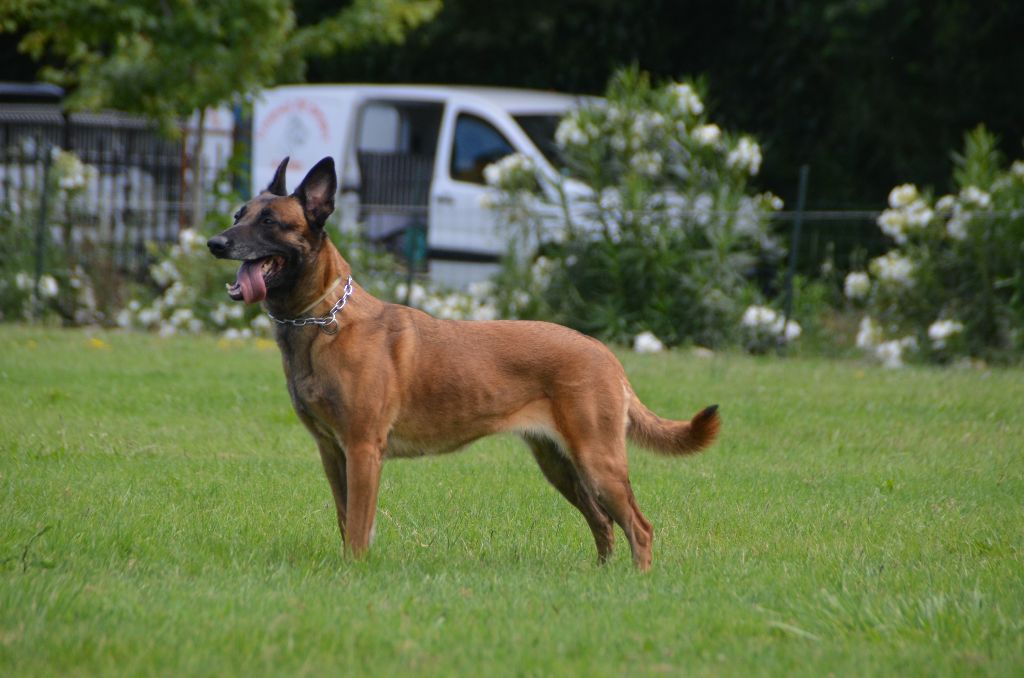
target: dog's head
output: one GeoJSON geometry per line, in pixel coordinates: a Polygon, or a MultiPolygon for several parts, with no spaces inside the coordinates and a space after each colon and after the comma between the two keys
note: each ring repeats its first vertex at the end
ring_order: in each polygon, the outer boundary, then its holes
{"type": "Polygon", "coordinates": [[[337,182],[333,158],[326,157],[314,166],[291,195],[286,191],[285,174],[289,160],[287,156],[278,167],[272,180],[265,190],[242,206],[234,216],[234,225],[210,239],[207,244],[215,257],[242,261],[235,283],[227,288],[231,299],[252,303],[260,301],[276,290],[289,290],[302,271],[318,254],[325,240],[324,223],[333,211],[337,182]]]}

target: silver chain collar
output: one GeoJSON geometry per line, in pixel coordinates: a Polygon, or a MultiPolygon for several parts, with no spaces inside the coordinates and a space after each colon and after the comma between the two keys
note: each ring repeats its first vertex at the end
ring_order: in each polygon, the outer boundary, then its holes
{"type": "Polygon", "coordinates": [[[337,333],[339,328],[336,316],[345,306],[354,291],[352,277],[349,276],[345,285],[343,294],[326,315],[318,317],[310,317],[294,319],[280,319],[267,312],[270,319],[279,324],[296,326],[317,325],[326,334],[332,335],[337,333]]]}

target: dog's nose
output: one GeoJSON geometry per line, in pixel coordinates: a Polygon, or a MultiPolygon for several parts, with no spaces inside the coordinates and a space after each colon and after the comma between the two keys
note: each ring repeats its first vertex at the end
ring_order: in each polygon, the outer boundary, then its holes
{"type": "Polygon", "coordinates": [[[230,241],[224,235],[217,235],[208,240],[207,245],[213,255],[220,257],[225,256],[230,245],[230,241]]]}

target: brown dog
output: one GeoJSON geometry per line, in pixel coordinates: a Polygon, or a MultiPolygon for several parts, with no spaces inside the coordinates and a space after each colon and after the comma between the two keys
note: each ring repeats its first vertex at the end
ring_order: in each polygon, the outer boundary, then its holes
{"type": "Polygon", "coordinates": [[[545,477],[587,518],[602,563],[612,554],[614,521],[625,531],[636,567],[646,571],[651,562],[652,527],[639,510],[628,479],[626,438],[666,455],[693,454],[713,441],[720,425],[715,406],[707,407],[688,422],[661,419],[637,399],[617,358],[599,341],[558,325],[527,321],[442,321],[417,310],[380,301],[350,281],[350,267],[324,232],[325,219],[333,212],[336,181],[333,159],[325,158],[312,168],[292,195],[286,193],[284,159],[267,189],[244,205],[235,216],[235,224],[207,242],[214,256],[244,261],[229,296],[250,303],[261,301],[274,319],[288,387],[295,410],[316,441],[334,498],[342,537],[354,556],[364,553],[371,543],[382,461],[388,457],[409,457],[453,451],[485,435],[506,431],[519,434],[530,447],[545,477]]]}

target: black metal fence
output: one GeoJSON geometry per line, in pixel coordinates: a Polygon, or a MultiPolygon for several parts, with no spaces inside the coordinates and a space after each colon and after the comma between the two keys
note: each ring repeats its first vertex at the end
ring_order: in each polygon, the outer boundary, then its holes
{"type": "Polygon", "coordinates": [[[101,252],[123,271],[138,271],[147,264],[147,244],[173,241],[179,232],[210,207],[209,189],[220,171],[227,165],[231,138],[229,130],[225,147],[224,132],[209,133],[215,153],[204,153],[198,182],[193,180],[186,137],[173,140],[159,134],[153,124],[145,119],[120,113],[62,113],[58,106],[39,104],[0,104],[0,202],[12,219],[36,224],[50,171],[58,174],[49,182],[45,237],[71,261],[87,259],[90,253],[101,252]],[[55,148],[70,151],[84,164],[70,166],[54,161],[55,148]],[[194,208],[193,191],[199,188],[202,202],[198,210],[194,208]]]}

